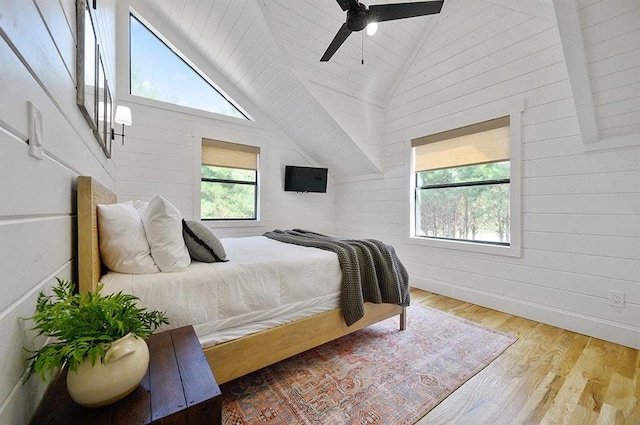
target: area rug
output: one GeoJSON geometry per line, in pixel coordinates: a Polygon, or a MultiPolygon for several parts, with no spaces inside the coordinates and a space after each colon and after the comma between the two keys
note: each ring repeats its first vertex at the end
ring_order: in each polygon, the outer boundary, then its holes
{"type": "Polygon", "coordinates": [[[413,424],[469,379],[488,365],[515,341],[515,337],[477,324],[437,310],[421,306],[408,307],[408,326],[406,331],[398,331],[398,318],[389,319],[230,382],[223,385],[223,425],[256,424],[375,424],[394,425],[413,424]]]}

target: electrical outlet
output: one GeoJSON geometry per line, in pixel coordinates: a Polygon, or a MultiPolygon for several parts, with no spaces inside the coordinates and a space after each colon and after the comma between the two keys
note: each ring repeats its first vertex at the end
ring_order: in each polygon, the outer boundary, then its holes
{"type": "Polygon", "coordinates": [[[612,290],[610,290],[609,293],[609,306],[620,307],[620,308],[624,307],[625,300],[625,296],[624,292],[612,290]]]}

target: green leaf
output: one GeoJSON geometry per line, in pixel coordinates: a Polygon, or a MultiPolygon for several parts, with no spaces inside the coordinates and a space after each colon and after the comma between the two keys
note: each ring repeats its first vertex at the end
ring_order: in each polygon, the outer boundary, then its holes
{"type": "Polygon", "coordinates": [[[94,366],[98,359],[102,361],[111,343],[129,333],[145,338],[163,324],[169,324],[164,312],[154,311],[149,312],[145,309],[137,307],[139,299],[133,295],[120,292],[103,296],[101,283],[95,291],[84,294],[76,294],[74,283],[56,278],[59,285],[52,287],[52,295],[39,294],[36,303],[36,314],[27,320],[33,320],[34,324],[32,330],[37,331],[38,335],[45,335],[50,337],[53,341],[37,350],[25,350],[33,354],[29,359],[28,372],[25,381],[33,374],[38,374],[45,381],[53,377],[57,369],[68,363],[70,370],[75,371],[78,365],[89,358],[94,366]]]}

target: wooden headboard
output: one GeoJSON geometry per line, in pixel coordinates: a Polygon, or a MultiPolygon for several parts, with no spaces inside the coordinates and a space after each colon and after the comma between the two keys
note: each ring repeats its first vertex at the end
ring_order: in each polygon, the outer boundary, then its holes
{"type": "Polygon", "coordinates": [[[97,209],[97,204],[109,204],[114,203],[118,200],[115,194],[88,176],[78,176],[77,181],[77,202],[78,224],[78,268],[79,288],[80,294],[95,290],[102,275],[103,269],[99,248],[99,243],[97,209]]]}

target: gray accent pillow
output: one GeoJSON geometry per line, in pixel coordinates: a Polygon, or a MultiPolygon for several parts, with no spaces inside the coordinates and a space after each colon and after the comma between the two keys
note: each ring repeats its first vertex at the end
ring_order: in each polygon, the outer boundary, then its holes
{"type": "Polygon", "coordinates": [[[193,260],[210,263],[217,262],[227,262],[226,254],[223,246],[219,239],[205,226],[198,221],[183,219],[182,223],[184,240],[190,255],[193,260]]]}

